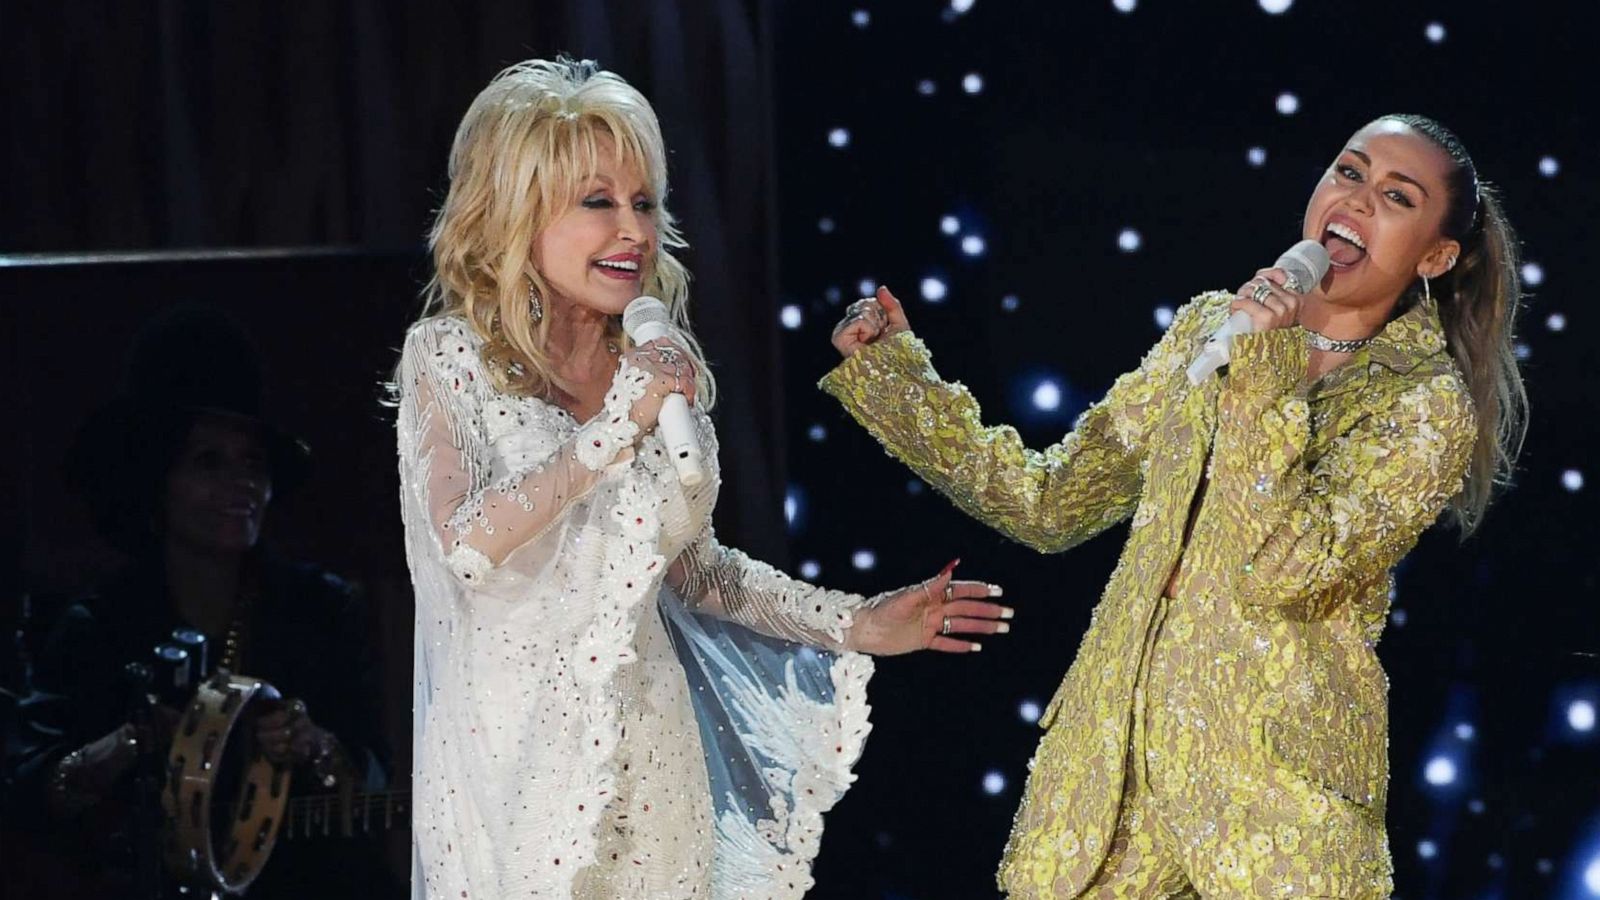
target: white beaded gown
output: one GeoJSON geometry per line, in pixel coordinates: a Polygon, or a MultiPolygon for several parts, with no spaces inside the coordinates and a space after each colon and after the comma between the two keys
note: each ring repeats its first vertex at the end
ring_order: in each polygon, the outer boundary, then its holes
{"type": "Polygon", "coordinates": [[[598,416],[582,424],[554,405],[497,391],[485,374],[477,337],[460,317],[437,317],[413,326],[404,345],[398,380],[398,441],[403,517],[415,597],[413,898],[794,898],[808,890],[824,813],[844,794],[869,727],[865,685],[873,670],[870,658],[841,649],[853,612],[871,601],[797,581],[716,541],[709,521],[718,491],[715,435],[708,417],[695,413],[711,477],[694,489],[683,489],[654,434],[639,439],[627,412],[650,378],[624,363],[598,416]],[[681,557],[688,577],[674,589],[664,582],[670,563],[681,557]]]}

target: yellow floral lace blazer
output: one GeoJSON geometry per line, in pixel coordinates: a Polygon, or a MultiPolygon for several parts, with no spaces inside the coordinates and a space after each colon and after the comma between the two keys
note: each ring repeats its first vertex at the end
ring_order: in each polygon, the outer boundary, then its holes
{"type": "Polygon", "coordinates": [[[1383,821],[1387,775],[1387,681],[1372,649],[1385,625],[1393,567],[1463,485],[1476,428],[1469,393],[1446,348],[1436,305],[1423,301],[1392,321],[1371,344],[1317,382],[1307,384],[1308,350],[1298,327],[1235,338],[1229,371],[1194,388],[1183,371],[1226,315],[1230,294],[1210,292],[1187,304],[1137,369],[1122,376],[1061,442],[1043,451],[1028,450],[1010,426],[983,426],[978,405],[965,387],[941,381],[921,340],[906,332],[862,349],[820,382],[882,444],[967,513],[1041,552],[1061,552],[1130,517],[1131,532],[1074,661],[1040,722],[1045,731],[999,872],[1000,887],[1020,896],[1075,896],[1104,860],[1118,812],[1141,680],[1165,587],[1182,553],[1183,565],[1170,611],[1160,614],[1163,640],[1183,641],[1182,701],[1158,697],[1182,719],[1170,746],[1152,747],[1176,809],[1193,818],[1179,833],[1217,861],[1196,886],[1218,889],[1244,875],[1239,854],[1277,851],[1296,861],[1312,889],[1387,883],[1389,864],[1383,821]],[[1261,830],[1250,824],[1246,792],[1259,790],[1274,770],[1305,782],[1304,817],[1261,830]],[[1329,816],[1364,834],[1354,864],[1319,868],[1317,850],[1341,840],[1329,816]],[[1183,533],[1203,476],[1209,479],[1185,550],[1183,533]]]}

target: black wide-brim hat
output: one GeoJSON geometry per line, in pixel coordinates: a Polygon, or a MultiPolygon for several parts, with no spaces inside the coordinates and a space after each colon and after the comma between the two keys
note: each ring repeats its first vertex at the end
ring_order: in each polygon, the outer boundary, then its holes
{"type": "Polygon", "coordinates": [[[149,537],[167,476],[195,423],[211,417],[255,432],[268,454],[275,500],[293,491],[311,475],[311,452],[306,442],[267,418],[263,412],[263,387],[259,356],[241,328],[226,314],[205,306],[181,306],[163,313],[141,330],[132,343],[122,389],[89,416],[74,437],[66,458],[67,479],[85,494],[100,531],[114,543],[129,548],[149,537]]]}

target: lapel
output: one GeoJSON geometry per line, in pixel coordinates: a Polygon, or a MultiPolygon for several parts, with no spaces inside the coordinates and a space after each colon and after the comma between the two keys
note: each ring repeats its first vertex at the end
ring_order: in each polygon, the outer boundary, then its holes
{"type": "Polygon", "coordinates": [[[1366,386],[1374,367],[1383,367],[1399,374],[1409,373],[1425,359],[1444,351],[1446,345],[1443,328],[1435,301],[1423,299],[1402,315],[1388,323],[1375,339],[1343,365],[1326,375],[1312,386],[1308,398],[1312,404],[1366,386]]]}

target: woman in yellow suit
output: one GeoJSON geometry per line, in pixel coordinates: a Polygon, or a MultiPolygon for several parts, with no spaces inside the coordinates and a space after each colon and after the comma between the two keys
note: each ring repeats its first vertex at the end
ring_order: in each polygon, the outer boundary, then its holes
{"type": "Polygon", "coordinates": [[[1264,269],[1235,293],[1203,294],[1180,310],[1168,332],[1135,370],[1122,376],[1061,442],[1043,451],[1027,450],[1012,427],[985,427],[967,389],[941,380],[891,293],[853,305],[833,340],[847,359],[821,382],[889,450],[969,514],[1042,552],[1060,552],[1131,516],[1127,543],[1064,681],[1040,721],[1045,730],[999,871],[1000,886],[1015,898],[1388,897],[1392,884],[1384,817],[1387,771],[1386,679],[1373,650],[1386,620],[1392,568],[1443,509],[1467,533],[1482,517],[1495,485],[1508,474],[1524,428],[1526,401],[1511,345],[1519,288],[1515,236],[1456,136],[1429,118],[1395,115],[1376,120],[1353,135],[1319,182],[1304,215],[1303,236],[1325,244],[1333,263],[1325,279],[1302,297],[1285,290],[1282,270],[1264,269]],[[1256,332],[1232,339],[1229,369],[1192,387],[1184,370],[1233,309],[1247,312],[1256,332]]]}

